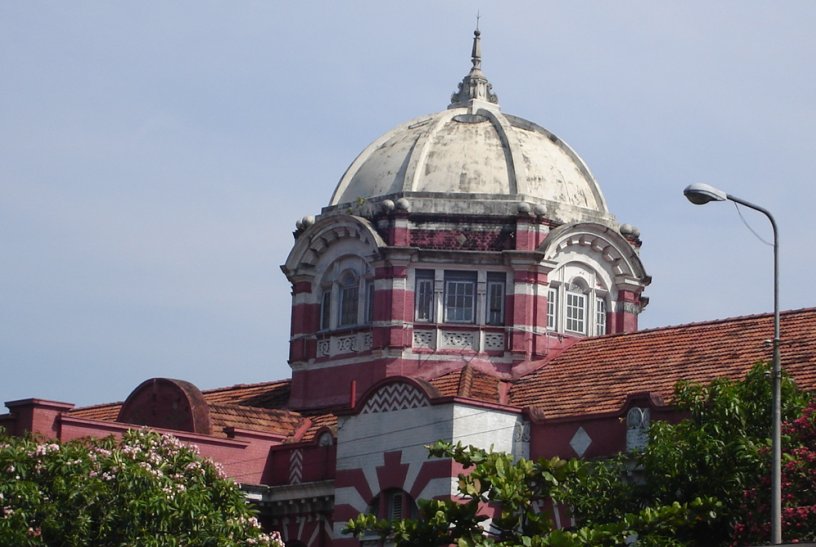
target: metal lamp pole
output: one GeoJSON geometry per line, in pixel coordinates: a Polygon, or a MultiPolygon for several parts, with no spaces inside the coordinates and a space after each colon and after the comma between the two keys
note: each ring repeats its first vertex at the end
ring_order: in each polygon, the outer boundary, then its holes
{"type": "Polygon", "coordinates": [[[779,238],[777,225],[773,216],[769,211],[762,207],[726,193],[707,184],[691,184],[684,189],[684,194],[690,202],[700,205],[713,201],[722,201],[729,200],[760,212],[764,214],[770,221],[773,231],[773,250],[774,272],[773,276],[774,292],[774,326],[772,372],[772,390],[773,394],[772,413],[772,460],[771,483],[771,544],[776,545],[782,544],[781,500],[781,383],[780,336],[779,287],[779,238]]]}

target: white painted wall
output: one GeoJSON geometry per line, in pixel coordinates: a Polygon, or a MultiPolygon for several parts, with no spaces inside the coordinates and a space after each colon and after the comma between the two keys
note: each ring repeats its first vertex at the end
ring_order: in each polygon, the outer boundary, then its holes
{"type": "MultiPolygon", "coordinates": [[[[520,416],[514,413],[457,404],[446,404],[384,412],[360,414],[341,418],[338,423],[337,440],[337,470],[362,469],[372,494],[377,495],[380,491],[376,469],[384,464],[384,452],[402,450],[401,463],[409,465],[404,490],[411,489],[423,464],[430,459],[425,446],[439,440],[446,440],[498,451],[510,452],[517,457],[529,456],[529,427],[520,416]]],[[[423,499],[456,494],[456,477],[431,480],[418,497],[423,499]]],[[[335,492],[335,505],[348,504],[361,512],[366,511],[369,500],[363,500],[355,488],[338,488],[335,492]]],[[[335,533],[339,534],[345,523],[335,523],[335,533]]]]}

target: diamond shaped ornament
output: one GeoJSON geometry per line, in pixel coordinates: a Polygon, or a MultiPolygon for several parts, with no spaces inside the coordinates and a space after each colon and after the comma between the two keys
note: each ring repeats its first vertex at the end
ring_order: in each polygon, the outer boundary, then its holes
{"type": "Polygon", "coordinates": [[[570,441],[570,445],[579,457],[582,457],[592,442],[591,439],[583,427],[579,427],[570,441]]]}

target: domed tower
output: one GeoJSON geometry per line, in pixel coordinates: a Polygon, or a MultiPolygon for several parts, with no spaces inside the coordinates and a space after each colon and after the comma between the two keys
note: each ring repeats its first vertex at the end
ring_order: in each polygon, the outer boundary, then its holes
{"type": "Polygon", "coordinates": [[[535,369],[576,338],[637,330],[637,316],[648,300],[640,294],[650,281],[639,259],[640,235],[631,225],[620,225],[609,212],[602,191],[582,159],[560,138],[532,122],[502,112],[492,88],[481,69],[480,32],[474,32],[471,67],[446,110],[409,121],[377,138],[350,164],[321,215],[298,221],[295,244],[283,268],[293,287],[290,363],[293,370],[291,405],[295,408],[314,408],[346,403],[383,377],[398,375],[429,379],[467,365],[510,379],[535,369]]]}

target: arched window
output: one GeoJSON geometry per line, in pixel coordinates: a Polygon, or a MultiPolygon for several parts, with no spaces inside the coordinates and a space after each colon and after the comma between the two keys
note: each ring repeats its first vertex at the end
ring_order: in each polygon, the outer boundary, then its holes
{"type": "Polygon", "coordinates": [[[359,281],[352,271],[347,271],[342,274],[339,283],[339,311],[338,326],[350,326],[358,323],[359,293],[359,281]]]}
{"type": "Polygon", "coordinates": [[[411,518],[416,518],[418,513],[417,506],[415,502],[408,493],[400,489],[388,489],[383,491],[373,499],[369,505],[368,512],[376,515],[380,518],[395,521],[411,518]]]}
{"type": "Polygon", "coordinates": [[[320,306],[319,325],[319,330],[324,331],[340,328],[345,328],[372,323],[374,314],[374,295],[375,291],[373,276],[363,261],[355,257],[346,257],[337,261],[326,270],[320,282],[317,302],[320,306]]]}
{"type": "Polygon", "coordinates": [[[334,436],[329,432],[327,431],[322,433],[318,439],[318,446],[323,447],[332,446],[334,443],[334,436]]]}
{"type": "Polygon", "coordinates": [[[547,330],[572,334],[597,336],[607,334],[609,305],[609,293],[601,277],[592,269],[583,264],[569,263],[558,270],[550,276],[550,285],[547,291],[547,330]]]}
{"type": "Polygon", "coordinates": [[[650,408],[631,407],[627,414],[626,421],[627,425],[626,442],[627,451],[635,451],[642,450],[647,446],[649,437],[650,417],[650,408]]]}

